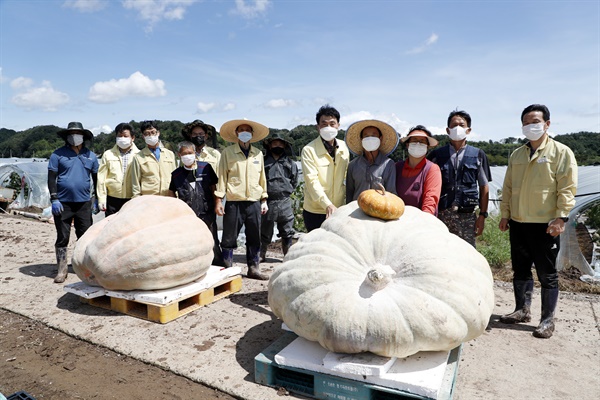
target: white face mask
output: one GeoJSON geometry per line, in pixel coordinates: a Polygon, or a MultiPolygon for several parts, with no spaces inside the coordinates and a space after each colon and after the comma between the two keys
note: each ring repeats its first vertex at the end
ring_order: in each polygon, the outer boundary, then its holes
{"type": "Polygon", "coordinates": [[[416,158],[420,158],[424,156],[427,152],[428,147],[426,144],[422,143],[409,143],[408,149],[408,153],[412,156],[416,158]]]}
{"type": "Polygon", "coordinates": [[[189,167],[193,165],[193,164],[196,160],[196,156],[193,154],[186,154],[188,155],[184,155],[180,156],[182,163],[187,167],[189,167]]]}
{"type": "Polygon", "coordinates": [[[151,146],[155,146],[158,143],[159,139],[158,135],[154,135],[152,136],[145,136],[144,139],[147,145],[151,146]]]}
{"type": "Polygon", "coordinates": [[[464,140],[467,136],[467,129],[463,127],[459,126],[450,129],[450,131],[449,136],[451,140],[456,141],[460,141],[464,140]]]}
{"type": "Polygon", "coordinates": [[[545,123],[541,122],[543,123],[530,124],[522,127],[522,132],[523,134],[528,140],[533,141],[537,140],[545,133],[544,126],[545,128],[545,123]]]}
{"type": "Polygon", "coordinates": [[[327,127],[321,128],[319,131],[321,138],[326,141],[330,141],[334,139],[337,135],[339,131],[335,128],[328,126],[327,127]]]}
{"type": "Polygon", "coordinates": [[[250,132],[244,131],[238,133],[238,139],[244,143],[245,143],[249,142],[252,138],[252,133],[250,132]]]}
{"type": "Polygon", "coordinates": [[[127,137],[117,137],[116,139],[116,143],[118,147],[122,149],[126,149],[131,146],[132,140],[131,142],[131,138],[127,137]]]}
{"type": "Polygon", "coordinates": [[[67,136],[67,140],[70,145],[74,146],[78,146],[82,144],[84,140],[83,139],[83,135],[81,134],[71,134],[67,136]]]}
{"type": "Polygon", "coordinates": [[[375,151],[379,148],[381,143],[380,138],[376,137],[366,137],[362,139],[362,146],[365,150],[370,152],[375,151]]]}

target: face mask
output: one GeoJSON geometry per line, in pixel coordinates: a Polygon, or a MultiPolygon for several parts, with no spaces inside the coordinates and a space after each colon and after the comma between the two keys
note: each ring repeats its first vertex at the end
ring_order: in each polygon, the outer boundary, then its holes
{"type": "Polygon", "coordinates": [[[280,147],[273,147],[272,149],[271,147],[271,152],[276,155],[282,155],[284,153],[285,149],[280,147]]]}
{"type": "Polygon", "coordinates": [[[202,147],[205,143],[205,137],[202,136],[199,136],[191,138],[192,143],[193,143],[197,146],[198,146],[202,147]]]}
{"type": "Polygon", "coordinates": [[[450,131],[449,136],[451,140],[456,141],[461,141],[465,139],[467,135],[466,130],[466,128],[460,126],[456,126],[456,127],[450,129],[450,131]]]}
{"type": "Polygon", "coordinates": [[[537,140],[545,133],[544,129],[545,123],[537,123],[535,124],[530,124],[522,127],[522,132],[523,134],[528,140],[533,141],[537,140]]]}
{"type": "Polygon", "coordinates": [[[153,135],[155,136],[146,136],[144,139],[147,145],[151,146],[155,146],[158,143],[159,139],[158,135],[153,135]]]}
{"type": "Polygon", "coordinates": [[[381,143],[380,138],[376,137],[367,137],[362,139],[362,147],[367,151],[371,152],[377,150],[380,146],[381,143]]]}
{"type": "Polygon", "coordinates": [[[337,135],[339,131],[335,128],[327,126],[328,127],[321,128],[319,132],[322,139],[326,141],[330,141],[334,139],[337,135]]]}
{"type": "Polygon", "coordinates": [[[426,144],[422,143],[409,143],[408,149],[408,153],[412,156],[416,158],[420,158],[424,156],[427,152],[427,150],[428,146],[426,144]]]}
{"type": "Polygon", "coordinates": [[[189,167],[190,166],[196,161],[196,156],[193,154],[187,154],[189,155],[184,155],[180,156],[181,160],[184,165],[189,167]]]}
{"type": "Polygon", "coordinates": [[[82,144],[83,142],[83,135],[81,134],[72,134],[67,136],[67,140],[70,145],[74,146],[78,146],[82,144]]]}
{"type": "Polygon", "coordinates": [[[116,139],[116,143],[119,148],[124,149],[128,148],[131,144],[131,138],[125,137],[117,137],[116,139]]]}
{"type": "Polygon", "coordinates": [[[252,133],[250,132],[244,131],[239,133],[238,132],[238,136],[239,140],[245,143],[249,142],[252,138],[252,133]]]}

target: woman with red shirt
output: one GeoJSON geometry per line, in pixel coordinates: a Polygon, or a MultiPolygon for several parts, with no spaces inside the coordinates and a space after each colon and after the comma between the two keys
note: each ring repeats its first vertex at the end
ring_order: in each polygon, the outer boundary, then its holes
{"type": "Polygon", "coordinates": [[[408,135],[400,141],[408,148],[408,159],[396,162],[396,188],[398,196],[402,198],[406,205],[413,206],[433,215],[437,215],[437,210],[441,192],[442,180],[440,168],[434,163],[426,159],[426,155],[429,149],[437,146],[438,142],[427,128],[421,125],[417,125],[409,130],[408,135]]]}

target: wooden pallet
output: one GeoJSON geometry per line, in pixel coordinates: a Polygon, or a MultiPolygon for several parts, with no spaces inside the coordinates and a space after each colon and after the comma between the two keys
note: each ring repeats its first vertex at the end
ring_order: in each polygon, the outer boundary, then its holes
{"type": "Polygon", "coordinates": [[[167,304],[155,304],[105,295],[92,298],[79,297],[81,302],[87,304],[155,322],[163,323],[167,323],[206,305],[212,303],[233,293],[240,291],[242,286],[242,277],[237,275],[219,282],[212,286],[197,293],[191,294],[167,304]]]}
{"type": "MultiPolygon", "coordinates": [[[[362,400],[400,400],[409,399],[429,400],[432,398],[422,396],[405,391],[367,383],[363,381],[351,379],[293,367],[279,365],[275,361],[275,355],[295,340],[298,336],[291,332],[287,332],[263,351],[255,357],[255,381],[260,384],[276,388],[284,388],[289,391],[315,399],[362,400]]],[[[461,350],[461,346],[450,351],[442,385],[437,396],[437,400],[451,400],[453,393],[461,350]]]]}

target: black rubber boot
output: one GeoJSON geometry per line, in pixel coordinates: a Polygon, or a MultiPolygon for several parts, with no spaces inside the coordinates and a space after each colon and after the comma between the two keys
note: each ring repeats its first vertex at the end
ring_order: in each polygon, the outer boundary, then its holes
{"type": "Polygon", "coordinates": [[[246,249],[247,253],[246,253],[248,269],[247,277],[251,279],[262,280],[268,280],[269,278],[268,276],[261,273],[259,265],[260,265],[260,247],[251,247],[247,246],[246,249]]]}
{"type": "Polygon", "coordinates": [[[514,280],[513,284],[516,307],[514,312],[500,317],[500,322],[507,324],[523,323],[531,321],[531,311],[530,313],[533,289],[533,280],[524,281],[514,280]]]}
{"type": "Polygon", "coordinates": [[[548,289],[542,288],[541,294],[542,306],[542,315],[540,323],[533,333],[533,336],[537,338],[550,338],[553,334],[555,328],[554,319],[554,315],[559,294],[559,288],[548,289]]]}
{"type": "Polygon", "coordinates": [[[55,248],[57,262],[58,270],[56,277],[54,279],[54,283],[63,283],[66,279],[68,274],[67,257],[67,248],[66,247],[62,248],[55,248]]]}
{"type": "Polygon", "coordinates": [[[261,244],[260,253],[260,262],[265,262],[266,258],[266,254],[268,246],[268,244],[261,244]]]}
{"type": "Polygon", "coordinates": [[[288,253],[289,249],[292,245],[292,238],[282,238],[282,242],[281,242],[283,254],[284,256],[288,253]]]}
{"type": "Polygon", "coordinates": [[[232,267],[233,263],[233,253],[234,249],[230,248],[223,248],[222,251],[223,263],[225,268],[229,268],[232,267]]]}

